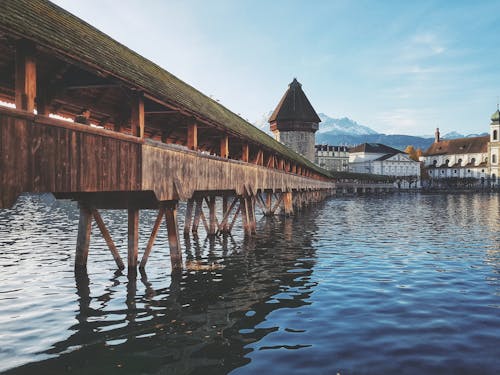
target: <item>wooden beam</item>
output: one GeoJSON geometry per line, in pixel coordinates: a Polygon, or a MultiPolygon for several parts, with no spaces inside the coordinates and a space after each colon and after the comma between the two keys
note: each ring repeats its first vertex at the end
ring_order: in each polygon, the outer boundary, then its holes
{"type": "Polygon", "coordinates": [[[92,209],[92,214],[108,246],[119,269],[124,269],[124,264],[114,243],[109,232],[106,227],[99,212],[95,209],[92,209]]]}
{"type": "Polygon", "coordinates": [[[210,196],[207,201],[207,202],[209,209],[209,226],[208,235],[211,236],[216,235],[217,230],[218,228],[216,220],[216,197],[214,196],[210,196]]]}
{"type": "Polygon", "coordinates": [[[120,85],[115,83],[103,83],[99,84],[95,84],[79,85],[74,85],[68,86],[64,89],[69,90],[74,90],[95,89],[104,89],[115,88],[120,87],[120,85]]]}
{"type": "Polygon", "coordinates": [[[192,150],[198,150],[198,128],[197,123],[194,122],[187,125],[187,147],[192,150]]]}
{"type": "Polygon", "coordinates": [[[281,195],[283,195],[284,209],[285,216],[292,216],[293,214],[293,197],[292,192],[285,192],[281,195]]]}
{"type": "Polygon", "coordinates": [[[187,202],[184,225],[184,235],[189,235],[192,219],[193,213],[194,199],[192,198],[187,201],[187,202]]]}
{"type": "Polygon", "coordinates": [[[23,110],[33,114],[35,107],[35,100],[37,92],[36,63],[35,55],[36,51],[35,45],[27,40],[22,39],[17,42],[16,47],[15,85],[15,99],[16,109],[23,110]]]}
{"type": "Polygon", "coordinates": [[[242,146],[242,153],[241,160],[248,163],[249,161],[249,144],[247,143],[243,143],[242,146]]]}
{"type": "Polygon", "coordinates": [[[224,134],[221,139],[220,142],[220,156],[224,158],[228,158],[229,156],[229,139],[228,135],[224,134]]]}
{"type": "Polygon", "coordinates": [[[133,208],[129,208],[128,211],[128,264],[129,272],[136,269],[137,265],[138,258],[138,254],[139,220],[139,209],[133,208]]]}
{"type": "Polygon", "coordinates": [[[241,210],[241,200],[236,197],[234,198],[234,202],[240,201],[240,203],[238,206],[237,210],[236,210],[232,220],[227,230],[228,234],[229,233],[231,232],[234,225],[236,221],[241,210]]]}
{"type": "Polygon", "coordinates": [[[182,254],[179,240],[179,236],[177,218],[177,211],[178,201],[170,201],[166,203],[166,208],[165,212],[168,235],[168,239],[169,243],[172,273],[179,273],[182,269],[182,254]]]}
{"type": "Polygon", "coordinates": [[[156,220],[151,234],[149,240],[139,266],[142,269],[144,269],[148,260],[150,254],[158,233],[163,217],[165,213],[165,208],[162,206],[160,206],[156,220]]]}
{"type": "Polygon", "coordinates": [[[140,138],[144,138],[145,117],[144,110],[144,98],[142,93],[137,92],[132,96],[131,111],[131,129],[132,135],[140,138]]]}
{"type": "Polygon", "coordinates": [[[84,268],[87,266],[87,262],[89,250],[91,231],[92,215],[90,209],[82,204],[80,204],[80,215],[79,220],[77,242],[76,247],[75,264],[75,268],[84,268]]]}
{"type": "Polygon", "coordinates": [[[155,111],[145,111],[145,114],[148,115],[155,115],[159,114],[164,115],[178,114],[179,112],[175,110],[159,110],[155,111]]]}

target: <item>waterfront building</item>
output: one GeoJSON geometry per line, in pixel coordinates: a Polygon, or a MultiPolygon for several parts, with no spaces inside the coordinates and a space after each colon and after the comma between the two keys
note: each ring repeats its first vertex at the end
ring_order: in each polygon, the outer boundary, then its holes
{"type": "Polygon", "coordinates": [[[411,159],[406,152],[378,143],[365,143],[349,149],[349,171],[356,173],[365,173],[390,176],[395,178],[396,182],[400,187],[405,188],[416,187],[420,185],[420,163],[411,159]]]}
{"type": "Polygon", "coordinates": [[[443,183],[462,183],[468,186],[479,185],[496,186],[499,174],[499,166],[500,144],[499,140],[500,132],[500,111],[498,109],[491,117],[490,130],[490,134],[486,136],[454,139],[448,140],[440,138],[439,129],[436,129],[435,137],[435,141],[423,155],[421,159],[431,179],[431,184],[440,185],[443,183]]]}
{"type": "Polygon", "coordinates": [[[270,128],[274,135],[275,139],[313,162],[315,157],[315,133],[318,129],[321,121],[302,89],[302,85],[294,78],[271,116],[269,120],[270,128]]]}
{"type": "Polygon", "coordinates": [[[348,171],[349,159],[349,150],[347,146],[318,145],[315,145],[315,163],[321,167],[331,171],[348,171]]]}
{"type": "Polygon", "coordinates": [[[431,180],[437,180],[464,179],[481,181],[483,184],[489,177],[488,148],[490,136],[486,136],[454,139],[449,140],[441,139],[439,129],[436,129],[435,141],[425,152],[422,158],[431,180]]]}

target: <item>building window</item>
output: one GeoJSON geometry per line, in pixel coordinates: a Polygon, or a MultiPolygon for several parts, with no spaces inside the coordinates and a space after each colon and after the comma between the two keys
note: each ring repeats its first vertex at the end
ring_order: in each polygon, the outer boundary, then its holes
{"type": "Polygon", "coordinates": [[[494,130],[493,133],[493,140],[497,140],[498,139],[498,135],[497,130],[494,130]]]}
{"type": "Polygon", "coordinates": [[[457,170],[454,170],[455,175],[457,172],[457,170]]]}
{"type": "Polygon", "coordinates": [[[496,163],[497,162],[496,157],[495,153],[494,155],[493,153],[491,157],[492,163],[496,163]]]}
{"type": "Polygon", "coordinates": [[[495,183],[496,181],[496,175],[494,174],[492,174],[492,175],[491,179],[492,177],[492,182],[495,183]]]}

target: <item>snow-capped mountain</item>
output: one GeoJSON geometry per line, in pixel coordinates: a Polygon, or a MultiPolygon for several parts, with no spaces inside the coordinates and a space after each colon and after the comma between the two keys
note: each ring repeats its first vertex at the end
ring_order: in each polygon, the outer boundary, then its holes
{"type": "MultiPolygon", "coordinates": [[[[345,117],[339,119],[330,117],[322,112],[318,114],[321,120],[317,134],[327,133],[330,135],[363,135],[378,134],[377,132],[364,125],[359,124],[355,121],[345,117]]],[[[268,120],[272,113],[272,110],[267,113],[262,115],[261,118],[254,122],[253,125],[267,133],[270,134],[269,125],[268,120]]]]}
{"type": "Polygon", "coordinates": [[[450,132],[442,136],[443,139],[449,139],[468,138],[484,136],[488,135],[488,133],[473,134],[465,135],[459,133],[455,131],[450,132]]]}
{"type": "Polygon", "coordinates": [[[323,113],[318,113],[319,116],[322,122],[320,124],[319,128],[318,133],[328,133],[332,135],[361,135],[378,134],[377,132],[366,126],[359,124],[355,121],[345,117],[338,119],[329,117],[329,116],[323,113]]]}

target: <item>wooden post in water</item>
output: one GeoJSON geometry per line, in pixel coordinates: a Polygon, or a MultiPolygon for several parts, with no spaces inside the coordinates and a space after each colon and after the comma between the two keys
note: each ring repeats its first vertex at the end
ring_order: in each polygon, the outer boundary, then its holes
{"type": "Polygon", "coordinates": [[[292,192],[283,192],[284,212],[285,216],[292,216],[293,214],[293,206],[292,201],[293,203],[293,197],[292,192]]]}
{"type": "Polygon", "coordinates": [[[179,273],[182,269],[182,256],[180,244],[179,240],[179,236],[177,218],[177,211],[178,201],[167,201],[165,207],[165,212],[168,235],[168,239],[169,243],[172,273],[179,273]]]}
{"type": "Polygon", "coordinates": [[[241,211],[242,223],[245,235],[250,235],[251,231],[249,223],[248,206],[248,202],[246,198],[247,197],[242,196],[240,199],[240,205],[241,211]]]}
{"type": "Polygon", "coordinates": [[[266,192],[266,197],[265,208],[266,206],[265,216],[271,216],[275,213],[272,210],[272,193],[269,191],[266,192]]]}
{"type": "Polygon", "coordinates": [[[228,225],[226,217],[226,214],[228,210],[228,196],[225,194],[223,194],[222,199],[222,216],[223,214],[222,222],[220,226],[219,231],[222,233],[227,233],[228,225]]]}
{"type": "Polygon", "coordinates": [[[124,265],[122,260],[112,238],[103,221],[97,209],[92,209],[91,211],[94,218],[110,250],[117,265],[120,270],[124,269],[124,265]]]}
{"type": "Polygon", "coordinates": [[[80,202],[80,213],[78,229],[78,233],[76,249],[75,262],[75,269],[80,268],[84,268],[87,266],[87,262],[89,250],[91,232],[92,214],[90,208],[80,202]]]}
{"type": "Polygon", "coordinates": [[[217,232],[217,228],[216,207],[216,197],[212,195],[212,196],[208,197],[208,201],[207,202],[209,209],[209,226],[208,235],[211,236],[215,236],[217,232]]]}
{"type": "Polygon", "coordinates": [[[128,211],[128,267],[129,271],[135,271],[137,266],[138,256],[138,247],[139,225],[139,209],[133,208],[129,208],[128,211]]]}
{"type": "Polygon", "coordinates": [[[141,261],[140,264],[140,269],[144,269],[146,265],[148,259],[156,238],[165,212],[165,209],[161,204],[151,235],[141,261]]]}
{"type": "Polygon", "coordinates": [[[187,202],[185,217],[184,226],[184,236],[189,235],[190,230],[192,221],[194,203],[194,199],[190,198],[187,202]]]}

